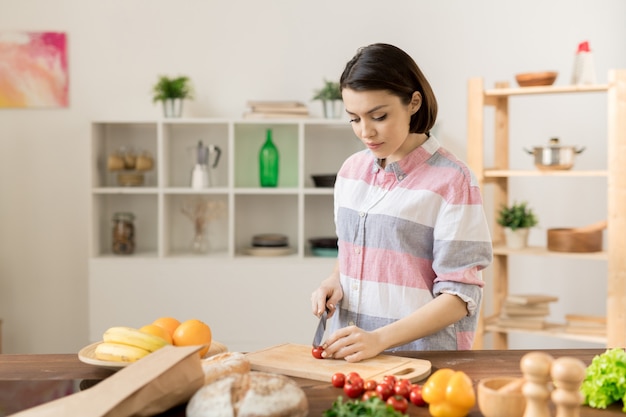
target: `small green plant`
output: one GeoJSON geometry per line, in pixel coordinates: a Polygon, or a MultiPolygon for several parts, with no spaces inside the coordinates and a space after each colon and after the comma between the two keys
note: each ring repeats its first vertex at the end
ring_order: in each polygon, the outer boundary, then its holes
{"type": "Polygon", "coordinates": [[[170,78],[166,76],[160,76],[157,83],[153,87],[153,102],[162,101],[169,99],[188,99],[193,98],[193,90],[190,79],[186,76],[182,76],[174,78],[170,78]]]}
{"type": "Polygon", "coordinates": [[[526,202],[519,203],[515,202],[512,206],[508,207],[503,205],[499,213],[497,221],[501,226],[511,228],[509,229],[515,230],[519,228],[529,228],[538,224],[538,220],[537,217],[532,210],[528,207],[526,202]]]}
{"type": "Polygon", "coordinates": [[[324,80],[324,86],[320,89],[316,90],[314,95],[313,100],[322,100],[327,101],[338,100],[342,100],[342,97],[339,83],[331,81],[324,80]]]}

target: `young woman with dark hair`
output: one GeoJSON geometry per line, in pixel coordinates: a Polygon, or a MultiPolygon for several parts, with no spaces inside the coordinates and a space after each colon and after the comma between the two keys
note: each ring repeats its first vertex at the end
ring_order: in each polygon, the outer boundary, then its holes
{"type": "Polygon", "coordinates": [[[473,174],[465,164],[445,149],[430,132],[436,121],[437,101],[429,83],[413,59],[399,48],[386,44],[373,44],[360,49],[347,64],[340,79],[343,101],[354,131],[366,148],[349,157],[338,172],[334,193],[335,222],[339,245],[338,260],[333,271],[312,294],[312,312],[318,317],[326,308],[329,312],[330,335],[324,342],[324,357],[342,358],[354,362],[375,356],[383,351],[404,350],[444,350],[471,349],[481,304],[483,282],[481,272],[492,261],[492,246],[479,188],[473,174]]]}

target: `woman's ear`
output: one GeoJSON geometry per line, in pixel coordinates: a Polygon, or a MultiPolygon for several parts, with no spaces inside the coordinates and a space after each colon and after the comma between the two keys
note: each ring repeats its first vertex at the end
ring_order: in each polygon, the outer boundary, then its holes
{"type": "Polygon", "coordinates": [[[420,92],[419,91],[415,91],[412,96],[411,100],[410,105],[411,114],[415,114],[419,109],[421,107],[422,101],[422,97],[420,92]]]}

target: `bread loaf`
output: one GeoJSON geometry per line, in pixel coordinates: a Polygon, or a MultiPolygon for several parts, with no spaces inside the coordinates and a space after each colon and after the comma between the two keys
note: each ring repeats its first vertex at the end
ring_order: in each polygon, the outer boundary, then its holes
{"type": "Polygon", "coordinates": [[[282,375],[253,371],[246,373],[226,376],[200,388],[192,397],[186,407],[186,417],[268,417],[272,416],[289,417],[305,417],[308,413],[308,401],[302,389],[291,379],[282,375]]]}
{"type": "Polygon", "coordinates": [[[249,360],[242,352],[226,352],[225,353],[217,354],[201,360],[202,369],[205,375],[205,385],[213,382],[221,378],[235,373],[240,374],[246,373],[250,371],[251,367],[249,360]]]}

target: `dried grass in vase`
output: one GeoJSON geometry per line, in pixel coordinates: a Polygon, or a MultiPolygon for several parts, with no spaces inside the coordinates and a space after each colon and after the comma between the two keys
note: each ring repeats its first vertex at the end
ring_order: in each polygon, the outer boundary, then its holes
{"type": "Polygon", "coordinates": [[[210,222],[217,219],[223,215],[225,208],[224,202],[219,200],[213,200],[206,198],[192,198],[186,200],[181,207],[181,211],[185,216],[191,220],[194,228],[194,236],[192,241],[191,248],[194,253],[207,253],[209,248],[209,244],[206,232],[210,222]]]}

